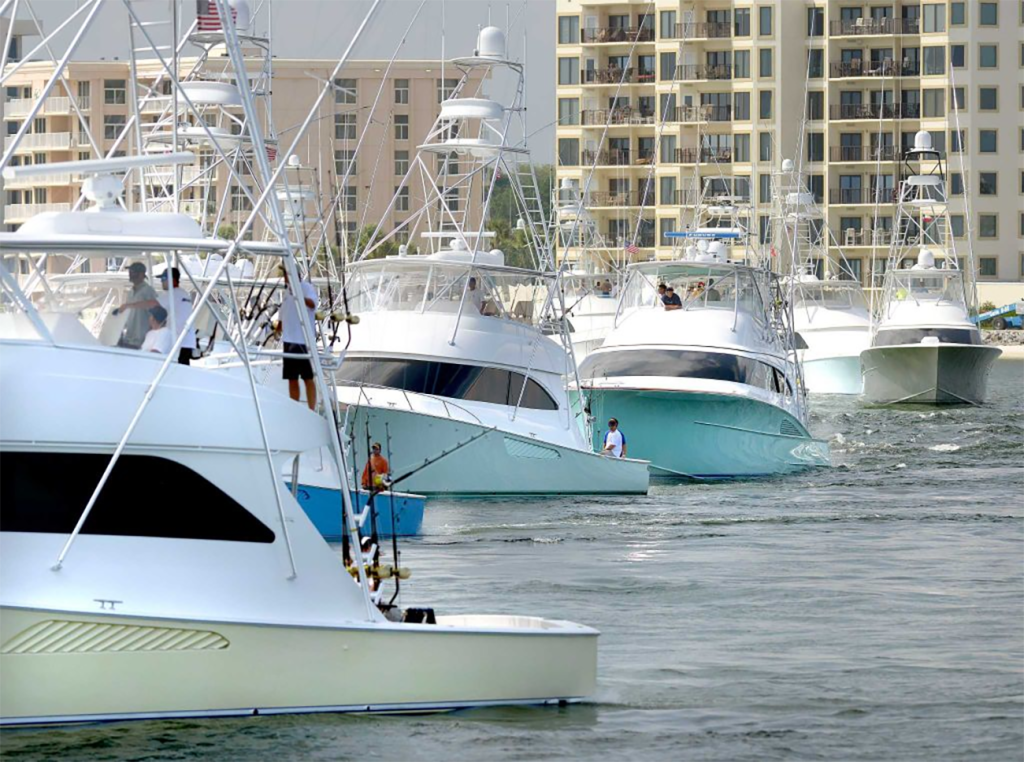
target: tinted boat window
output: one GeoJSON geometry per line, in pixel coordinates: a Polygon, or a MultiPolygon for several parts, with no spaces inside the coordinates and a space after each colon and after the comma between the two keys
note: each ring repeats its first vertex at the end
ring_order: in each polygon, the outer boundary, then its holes
{"type": "MultiPolygon", "coordinates": [[[[82,530],[83,534],[270,543],[274,541],[274,532],[219,488],[181,463],[153,456],[121,455],[82,530]]],[[[110,460],[109,454],[2,452],[0,456],[0,506],[0,531],[69,534],[74,528],[110,460]]]]}
{"type": "Polygon", "coordinates": [[[938,338],[940,343],[969,344],[977,345],[982,343],[979,330],[973,329],[932,328],[917,328],[913,329],[883,329],[879,330],[873,346],[888,346],[920,343],[922,339],[930,337],[938,338]]]}
{"type": "MultiPolygon", "coordinates": [[[[523,375],[500,369],[452,363],[412,360],[354,358],[346,359],[334,376],[339,383],[373,385],[450,398],[514,406],[519,399],[524,381],[523,375]]],[[[526,379],[526,389],[522,397],[521,407],[544,410],[558,410],[558,405],[543,387],[533,379],[526,379]]]]}
{"type": "Polygon", "coordinates": [[[736,382],[777,391],[782,388],[775,375],[782,376],[780,372],[768,364],[748,358],[722,353],[675,350],[632,350],[617,352],[601,353],[588,356],[580,366],[581,378],[600,378],[614,376],[653,376],[698,378],[736,382]]]}

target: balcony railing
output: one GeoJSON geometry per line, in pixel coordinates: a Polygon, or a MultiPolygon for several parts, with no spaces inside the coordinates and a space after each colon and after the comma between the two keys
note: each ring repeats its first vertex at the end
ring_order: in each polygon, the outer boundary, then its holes
{"type": "Polygon", "coordinates": [[[892,241],[892,231],[884,229],[873,230],[867,229],[848,228],[840,231],[839,240],[840,245],[845,247],[864,246],[888,246],[892,241]]]}
{"type": "Polygon", "coordinates": [[[830,36],[854,36],[900,34],[919,34],[919,19],[904,19],[886,18],[880,19],[862,18],[851,20],[835,20],[830,23],[830,36]]]}
{"type": "Polygon", "coordinates": [[[834,188],[830,189],[829,199],[831,204],[851,205],[862,204],[888,204],[895,203],[897,199],[897,192],[893,187],[868,187],[855,188],[834,188]]]}
{"type": "Polygon", "coordinates": [[[733,75],[733,67],[727,64],[713,65],[688,64],[686,65],[677,65],[675,71],[675,81],[723,80],[731,80],[733,75]]]}
{"type": "Polygon", "coordinates": [[[590,193],[590,206],[597,207],[625,207],[652,206],[656,205],[656,196],[654,188],[650,188],[645,191],[641,190],[620,191],[616,192],[610,191],[599,191],[590,193]]]}
{"type": "Polygon", "coordinates": [[[16,188],[57,185],[58,186],[65,186],[71,184],[73,175],[69,172],[55,172],[42,175],[37,175],[27,178],[18,178],[6,181],[5,186],[12,189],[16,188]]]}
{"type": "Polygon", "coordinates": [[[619,108],[617,109],[603,109],[585,110],[581,113],[583,126],[602,126],[609,124],[613,126],[636,125],[651,125],[656,123],[655,113],[651,112],[629,108],[619,108]]]}
{"type": "Polygon", "coordinates": [[[586,44],[616,43],[653,42],[655,38],[654,29],[650,27],[632,27],[626,28],[618,27],[583,28],[581,36],[582,42],[586,44]]]}
{"type": "Polygon", "coordinates": [[[639,248],[653,248],[655,245],[655,237],[653,233],[647,234],[641,233],[637,238],[634,244],[633,243],[632,235],[628,236],[623,236],[619,234],[618,230],[609,230],[607,236],[607,240],[613,242],[617,246],[621,248],[626,248],[632,244],[638,247],[639,248]]]}
{"type": "Polygon", "coordinates": [[[675,39],[712,39],[731,38],[733,31],[732,24],[728,22],[685,22],[675,24],[675,39]]]}
{"type": "Polygon", "coordinates": [[[679,206],[692,206],[697,204],[699,200],[699,193],[692,189],[676,189],[673,193],[671,199],[661,199],[661,204],[673,204],[679,206]]]}
{"type": "MultiPolygon", "coordinates": [[[[71,133],[65,132],[56,132],[52,133],[37,133],[24,135],[18,146],[19,151],[34,149],[67,150],[71,144],[71,133]]],[[[13,145],[15,136],[11,135],[5,139],[5,150],[9,150],[10,146],[13,145]]]]}
{"type": "Polygon", "coordinates": [[[9,204],[5,205],[4,210],[5,220],[9,222],[28,219],[36,215],[46,212],[67,212],[71,210],[71,203],[42,203],[36,204],[32,203],[30,204],[9,204]]]}
{"type": "Polygon", "coordinates": [[[830,146],[830,160],[834,162],[888,161],[895,161],[901,159],[901,153],[896,146],[886,145],[877,147],[871,146],[830,146]]]}
{"type": "Polygon", "coordinates": [[[625,166],[633,164],[633,155],[631,151],[620,149],[611,149],[598,152],[591,150],[584,150],[582,160],[583,165],[612,166],[625,166]]]}
{"type": "Polygon", "coordinates": [[[617,85],[621,82],[626,83],[653,83],[655,79],[655,72],[631,67],[624,69],[617,67],[610,67],[602,69],[584,69],[581,74],[581,80],[583,84],[588,85],[596,84],[617,85]]]}
{"type": "MultiPolygon", "coordinates": [[[[67,97],[52,96],[47,98],[37,115],[62,115],[74,113],[71,103],[71,99],[67,97]]],[[[29,98],[20,98],[6,101],[4,105],[5,119],[27,117],[37,100],[29,98]]],[[[76,98],[80,109],[84,111],[91,109],[90,98],[86,96],[76,98]]]]}
{"type": "Polygon", "coordinates": [[[920,104],[830,104],[830,118],[836,120],[883,119],[916,119],[920,117],[920,104]]]}
{"type": "Polygon", "coordinates": [[[698,148],[693,147],[676,149],[675,154],[675,163],[687,164],[706,163],[731,163],[733,160],[733,152],[731,148],[698,148]]]}
{"type": "Polygon", "coordinates": [[[857,59],[847,62],[834,62],[830,64],[830,78],[862,77],[893,77],[900,76],[904,77],[919,76],[920,72],[920,66],[917,62],[905,61],[900,64],[889,59],[881,61],[866,61],[862,59],[857,59]]]}
{"type": "Polygon", "coordinates": [[[667,112],[664,118],[666,122],[675,123],[700,123],[712,121],[731,121],[731,106],[719,106],[703,105],[701,106],[689,106],[677,107],[667,112]]]}

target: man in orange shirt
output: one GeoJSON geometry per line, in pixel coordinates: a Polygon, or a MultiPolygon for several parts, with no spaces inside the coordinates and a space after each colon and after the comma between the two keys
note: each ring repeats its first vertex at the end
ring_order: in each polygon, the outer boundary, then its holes
{"type": "Polygon", "coordinates": [[[375,491],[379,491],[383,489],[385,485],[385,480],[389,472],[389,465],[387,459],[381,455],[381,447],[380,443],[373,443],[371,456],[369,458],[362,474],[362,487],[368,489],[375,491]]]}

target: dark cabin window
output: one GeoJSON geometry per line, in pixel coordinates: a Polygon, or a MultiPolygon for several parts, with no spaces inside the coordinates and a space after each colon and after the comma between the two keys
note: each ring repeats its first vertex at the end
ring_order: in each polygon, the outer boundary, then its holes
{"type": "Polygon", "coordinates": [[[940,343],[947,343],[976,345],[983,343],[978,329],[934,328],[914,328],[912,329],[885,329],[879,330],[874,342],[874,346],[888,346],[920,343],[925,338],[938,338],[940,343]]]}
{"type": "Polygon", "coordinates": [[[772,366],[749,358],[723,353],[676,350],[630,350],[595,354],[587,357],[580,366],[580,377],[588,379],[621,376],[652,376],[700,378],[736,382],[780,392],[785,387],[778,379],[784,379],[784,374],[772,366]]]}
{"type": "MultiPolygon", "coordinates": [[[[523,375],[501,369],[451,363],[413,360],[349,358],[334,375],[339,383],[372,385],[449,398],[516,406],[525,380],[523,375]]],[[[526,377],[526,390],[522,392],[521,407],[530,409],[557,410],[558,404],[539,383],[526,377]]]]}
{"type": "MultiPolygon", "coordinates": [[[[199,474],[178,462],[154,456],[121,455],[83,528],[81,534],[271,543],[275,540],[274,532],[232,498],[199,474]]],[[[0,532],[71,533],[110,460],[110,454],[95,454],[9,451],[0,453],[0,532]]]]}

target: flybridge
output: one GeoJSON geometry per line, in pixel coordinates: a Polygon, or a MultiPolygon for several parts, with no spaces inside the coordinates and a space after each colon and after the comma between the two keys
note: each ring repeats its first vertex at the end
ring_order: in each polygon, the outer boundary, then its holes
{"type": "Polygon", "coordinates": [[[668,238],[691,239],[705,239],[709,240],[720,239],[740,239],[745,234],[731,229],[722,229],[720,230],[704,230],[686,231],[668,232],[663,235],[668,238]]]}

